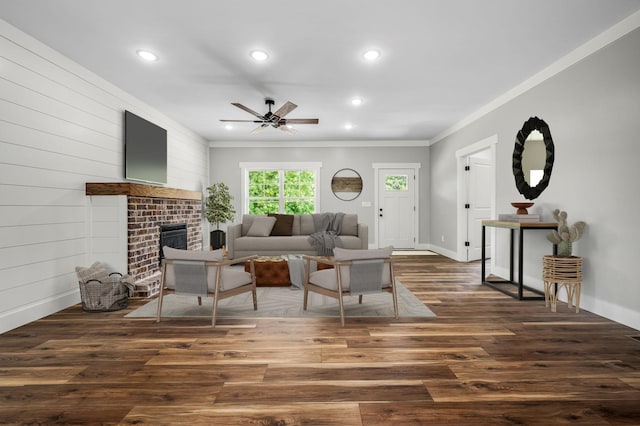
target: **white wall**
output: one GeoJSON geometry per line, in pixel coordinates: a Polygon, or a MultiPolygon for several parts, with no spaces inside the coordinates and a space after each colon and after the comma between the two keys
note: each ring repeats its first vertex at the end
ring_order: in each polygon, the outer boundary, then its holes
{"type": "Polygon", "coordinates": [[[429,193],[429,149],[424,141],[419,147],[414,143],[399,143],[394,147],[381,145],[367,147],[349,146],[349,142],[317,143],[302,143],[286,142],[282,144],[230,148],[234,143],[213,145],[210,151],[210,183],[224,182],[228,185],[233,196],[238,220],[241,214],[241,173],[239,162],[294,162],[313,161],[322,163],[319,182],[320,194],[320,210],[327,212],[341,212],[358,214],[359,221],[369,226],[369,246],[375,246],[375,195],[374,191],[375,185],[373,163],[421,163],[418,200],[420,213],[418,243],[426,246],[428,241],[429,193]],[[340,201],[331,191],[331,180],[334,173],[343,168],[355,169],[363,178],[363,190],[359,197],[351,201],[340,201]],[[362,201],[370,201],[370,207],[362,207],[362,201]]]}
{"type": "MultiPolygon", "coordinates": [[[[640,227],[637,220],[640,203],[637,186],[640,182],[640,141],[640,30],[636,29],[600,49],[487,114],[469,122],[431,146],[431,205],[438,208],[431,211],[431,235],[448,234],[446,240],[456,242],[455,150],[492,135],[498,135],[496,167],[497,177],[497,213],[514,212],[509,202],[525,200],[517,191],[512,171],[512,155],[516,133],[530,116],[537,116],[548,122],[555,145],[555,161],[549,187],[537,198],[530,212],[543,214],[543,219],[552,221],[551,211],[555,208],[567,211],[570,224],[581,219],[587,223],[586,234],[574,246],[574,254],[584,257],[584,278],[581,303],[582,308],[640,330],[640,279],[637,268],[640,236],[640,227]]],[[[551,252],[551,244],[545,239],[546,231],[530,231],[526,235],[524,271],[526,282],[541,288],[541,256],[551,252]]],[[[508,232],[497,230],[496,261],[499,273],[508,271],[508,232]]],[[[634,28],[640,26],[640,15],[636,14],[634,28]]]]}
{"type": "Polygon", "coordinates": [[[87,235],[90,231],[87,216],[88,199],[85,195],[85,182],[123,181],[123,110],[128,109],[168,130],[168,187],[202,191],[207,182],[208,170],[207,143],[199,136],[0,19],[0,218],[0,332],[6,331],[79,302],[79,292],[74,270],[76,265],[87,265],[94,260],[88,251],[87,235]]]}

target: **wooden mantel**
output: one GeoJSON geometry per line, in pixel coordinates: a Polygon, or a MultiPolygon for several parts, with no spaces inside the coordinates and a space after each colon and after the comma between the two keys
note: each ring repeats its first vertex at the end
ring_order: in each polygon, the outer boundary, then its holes
{"type": "Polygon", "coordinates": [[[200,192],[180,189],[170,188],[137,183],[123,182],[118,183],[86,183],[86,195],[120,195],[175,199],[202,200],[202,195],[200,192]]]}

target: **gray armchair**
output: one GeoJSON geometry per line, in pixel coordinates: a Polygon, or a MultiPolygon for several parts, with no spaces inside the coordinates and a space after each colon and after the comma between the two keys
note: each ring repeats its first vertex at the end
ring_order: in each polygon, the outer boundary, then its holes
{"type": "Polygon", "coordinates": [[[335,248],[333,257],[313,256],[304,256],[306,262],[303,309],[307,311],[308,292],[310,291],[338,299],[341,323],[344,327],[344,310],[343,297],[358,295],[360,305],[363,300],[363,295],[376,292],[391,292],[394,308],[395,318],[398,319],[398,304],[392,258],[392,246],[383,249],[363,250],[355,250],[335,248]],[[324,269],[311,272],[311,261],[332,265],[333,269],[324,269]]]}
{"type": "Polygon", "coordinates": [[[163,295],[168,290],[172,290],[178,295],[186,295],[197,296],[199,305],[202,305],[202,297],[213,296],[213,304],[212,325],[215,326],[218,301],[245,292],[252,292],[253,298],[254,310],[257,310],[257,299],[254,264],[252,260],[258,256],[251,256],[229,260],[223,258],[223,250],[205,251],[193,251],[176,249],[164,246],[163,250],[164,258],[162,268],[162,274],[156,322],[160,322],[162,307],[163,295]],[[250,272],[246,272],[242,269],[229,267],[230,265],[250,261],[250,272]]]}

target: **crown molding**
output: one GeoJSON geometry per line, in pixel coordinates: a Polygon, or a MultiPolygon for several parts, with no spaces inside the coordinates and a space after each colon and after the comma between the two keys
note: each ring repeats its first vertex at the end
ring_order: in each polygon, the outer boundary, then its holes
{"type": "Polygon", "coordinates": [[[209,141],[210,148],[281,148],[316,148],[339,147],[341,148],[348,147],[429,147],[429,141],[425,140],[407,140],[403,141],[375,140],[363,141],[209,141]]]}

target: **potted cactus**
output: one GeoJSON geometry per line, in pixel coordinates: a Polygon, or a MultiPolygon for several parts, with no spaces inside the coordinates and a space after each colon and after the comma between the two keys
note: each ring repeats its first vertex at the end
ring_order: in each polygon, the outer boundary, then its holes
{"type": "Polygon", "coordinates": [[[580,239],[586,226],[586,222],[579,221],[568,227],[567,220],[567,213],[556,208],[553,212],[553,216],[556,220],[558,224],[558,229],[552,231],[547,235],[547,239],[558,246],[557,255],[560,257],[572,257],[572,243],[580,239]]]}
{"type": "Polygon", "coordinates": [[[218,249],[223,247],[226,242],[226,235],[224,231],[220,230],[220,223],[224,223],[234,220],[235,210],[231,202],[233,199],[226,184],[220,182],[212,185],[207,188],[209,194],[205,201],[205,216],[210,223],[216,225],[216,229],[210,232],[210,243],[213,249],[218,249]]]}

